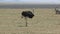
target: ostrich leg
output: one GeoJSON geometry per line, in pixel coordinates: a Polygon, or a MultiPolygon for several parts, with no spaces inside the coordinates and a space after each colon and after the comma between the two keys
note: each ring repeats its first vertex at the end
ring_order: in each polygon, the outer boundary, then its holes
{"type": "Polygon", "coordinates": [[[25,17],[26,24],[26,28],[28,26],[27,23],[28,25],[27,21],[27,17],[25,17]]]}

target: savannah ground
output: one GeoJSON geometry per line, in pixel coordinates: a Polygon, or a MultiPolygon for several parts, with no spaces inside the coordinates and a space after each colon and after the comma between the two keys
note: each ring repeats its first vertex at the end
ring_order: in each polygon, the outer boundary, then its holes
{"type": "Polygon", "coordinates": [[[60,15],[56,14],[54,8],[46,8],[42,9],[38,8],[40,9],[34,9],[34,13],[32,10],[33,9],[0,9],[0,34],[60,34],[60,15]],[[27,17],[28,27],[25,27],[26,23],[24,22],[26,22],[24,18],[20,18],[22,17],[21,13],[23,13],[21,12],[25,10],[31,10],[34,14],[35,15],[32,19],[28,18],[27,17]]]}

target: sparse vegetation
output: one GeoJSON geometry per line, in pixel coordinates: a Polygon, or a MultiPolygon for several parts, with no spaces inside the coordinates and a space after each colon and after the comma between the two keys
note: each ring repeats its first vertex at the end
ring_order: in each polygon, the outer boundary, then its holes
{"type": "Polygon", "coordinates": [[[27,19],[28,25],[28,27],[21,27],[27,25],[25,23],[25,19],[20,17],[22,16],[20,15],[23,10],[29,10],[33,11],[30,9],[0,9],[0,34],[12,34],[10,33],[16,34],[60,34],[60,25],[56,25],[59,24],[60,24],[60,15],[56,15],[55,12],[55,10],[53,8],[49,9],[50,8],[47,8],[43,9],[34,9],[34,15],[35,15],[33,19],[28,19],[30,18],[27,19]],[[21,25],[21,26],[20,27],[20,25],[21,25]],[[28,32],[29,33],[27,33],[27,32],[28,32]]]}

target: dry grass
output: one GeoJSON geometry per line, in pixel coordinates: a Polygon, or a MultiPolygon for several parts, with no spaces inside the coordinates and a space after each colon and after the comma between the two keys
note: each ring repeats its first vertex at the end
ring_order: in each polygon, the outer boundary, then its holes
{"type": "Polygon", "coordinates": [[[28,19],[28,27],[25,27],[25,19],[23,18],[21,18],[21,12],[24,10],[29,10],[33,11],[30,9],[0,9],[0,34],[60,34],[60,15],[56,15],[55,12],[55,10],[53,9],[35,9],[34,13],[35,15],[33,19],[26,18],[28,19]]]}

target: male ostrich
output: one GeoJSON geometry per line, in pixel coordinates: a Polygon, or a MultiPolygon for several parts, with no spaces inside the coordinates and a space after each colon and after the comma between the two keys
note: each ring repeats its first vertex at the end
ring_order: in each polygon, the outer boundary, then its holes
{"type": "Polygon", "coordinates": [[[25,17],[26,23],[26,28],[27,26],[27,18],[33,18],[34,14],[30,11],[23,11],[22,14],[23,17],[25,17]]]}

